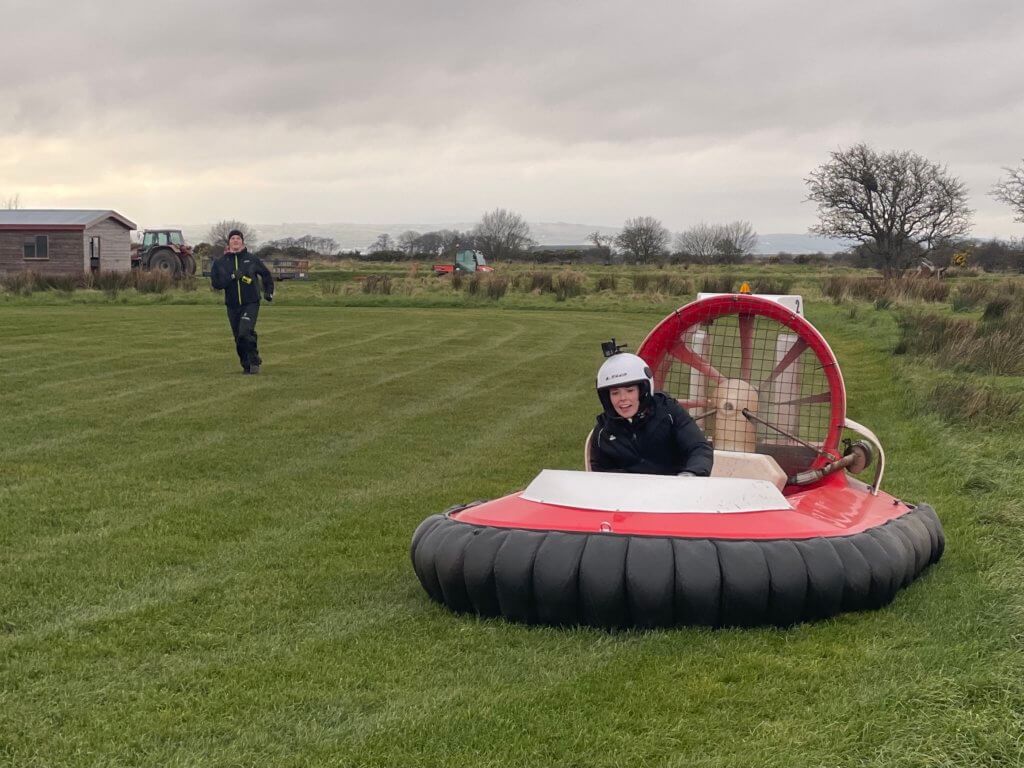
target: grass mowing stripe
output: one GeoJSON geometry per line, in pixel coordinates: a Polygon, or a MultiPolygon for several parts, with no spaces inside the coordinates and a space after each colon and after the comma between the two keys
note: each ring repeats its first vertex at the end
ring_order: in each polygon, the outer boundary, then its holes
{"type": "MultiPolygon", "coordinates": [[[[136,424],[135,434],[116,431],[121,416],[110,407],[92,423],[72,420],[71,433],[105,424],[108,432],[84,439],[81,455],[61,450],[60,474],[3,504],[0,530],[0,755],[17,765],[197,764],[350,765],[1013,765],[1021,759],[1021,600],[1013,585],[1021,561],[1012,490],[1022,480],[1020,463],[1001,463],[994,488],[966,497],[962,487],[1008,445],[998,439],[967,440],[916,411],[887,358],[891,333],[883,314],[867,314],[852,325],[840,310],[814,305],[808,310],[844,363],[853,417],[876,429],[890,453],[888,489],[933,502],[946,523],[950,544],[945,560],[884,609],[785,630],[620,633],[532,628],[451,615],[427,600],[408,565],[408,537],[421,518],[453,502],[508,492],[545,466],[580,466],[582,441],[597,408],[591,387],[599,337],[638,338],[659,318],[554,312],[378,310],[316,310],[345,316],[355,337],[385,326],[399,329],[404,355],[380,356],[363,346],[342,363],[314,355],[249,388],[268,412],[293,402],[307,404],[276,420],[257,416],[243,452],[230,439],[203,441],[238,411],[212,403],[136,424]],[[224,484],[239,473],[259,478],[255,487],[238,493],[224,484]],[[948,457],[964,446],[979,454],[951,473],[948,457]],[[473,330],[442,344],[423,343],[453,326],[473,330]],[[160,439],[179,443],[180,462],[168,462],[160,439]],[[115,458],[127,449],[141,461],[121,472],[115,458]]],[[[193,369],[192,392],[217,373],[213,363],[193,369]]],[[[297,311],[281,323],[296,329],[306,315],[297,311]]],[[[177,343],[169,345],[170,358],[194,354],[177,343]]],[[[117,317],[126,311],[117,306],[87,309],[117,317]]],[[[128,382],[144,382],[144,373],[127,371],[128,382]]]]}
{"type": "MultiPolygon", "coordinates": [[[[237,394],[237,390],[225,389],[219,393],[209,397],[190,400],[183,400],[157,411],[136,412],[133,416],[120,420],[120,426],[129,427],[149,421],[162,418],[189,409],[211,405],[229,399],[237,394]]],[[[66,433],[53,438],[46,438],[17,448],[18,454],[24,456],[41,451],[49,452],[63,444],[70,443],[70,436],[66,433]]],[[[408,346],[389,350],[381,359],[389,358],[412,350],[419,342],[414,342],[408,346]]],[[[75,447],[81,438],[104,433],[103,427],[82,431],[75,438],[75,447]]],[[[296,403],[278,411],[279,415],[287,417],[292,411],[300,409],[309,404],[296,403]]],[[[359,342],[352,343],[346,342],[333,347],[337,350],[359,346],[359,342]]],[[[284,356],[284,362],[313,355],[317,354],[284,356]]],[[[453,338],[468,332],[457,330],[442,339],[453,338]]],[[[369,341],[378,341],[382,337],[371,337],[369,341]]],[[[260,381],[266,381],[268,377],[264,376],[260,381]]],[[[173,452],[175,448],[166,449],[173,452]]],[[[237,380],[240,376],[232,376],[237,380]]]]}
{"type": "MultiPolygon", "coordinates": [[[[474,380],[468,381],[462,381],[442,392],[447,398],[457,394],[457,389],[471,390],[492,377],[501,377],[507,373],[507,369],[497,369],[481,375],[474,380]]],[[[293,460],[294,466],[286,466],[282,477],[295,481],[295,470],[302,466],[306,472],[314,471],[318,463],[324,463],[332,457],[322,457],[319,462],[302,458],[293,460]]],[[[432,407],[428,404],[413,401],[408,405],[391,415],[390,420],[399,421],[408,418],[410,414],[425,411],[429,412],[432,407]]],[[[349,450],[361,448],[360,441],[356,440],[350,445],[349,450]]],[[[109,535],[113,530],[109,527],[103,527],[104,535],[109,535]]],[[[442,364],[448,362],[448,358],[442,358],[435,364],[442,364]]],[[[371,435],[367,435],[367,440],[378,437],[376,432],[371,435]]],[[[61,536],[62,544],[66,544],[66,537],[61,536]]],[[[189,498],[190,503],[196,503],[195,499],[189,498]]],[[[531,354],[525,357],[531,358],[537,355],[531,354]]]]}
{"type": "MultiPolygon", "coordinates": [[[[86,383],[94,383],[101,379],[122,377],[132,368],[128,367],[89,377],[77,377],[73,382],[83,385],[81,394],[87,398],[90,409],[99,404],[134,396],[140,396],[166,389],[173,389],[183,399],[193,391],[207,390],[209,385],[196,379],[192,364],[210,360],[212,354],[208,350],[201,354],[177,359],[161,364],[146,366],[146,373],[151,379],[148,384],[134,385],[130,388],[99,397],[85,387],[86,383]],[[174,378],[159,378],[159,372],[165,369],[174,370],[186,369],[182,374],[174,378]],[[193,388],[181,391],[180,386],[194,382],[193,388]]],[[[393,336],[395,332],[382,332],[352,341],[347,341],[318,350],[316,354],[336,352],[381,341],[393,336]]],[[[40,411],[26,411],[19,415],[23,419],[35,420],[42,416],[51,416],[81,408],[81,404],[71,400],[62,407],[50,408],[40,411]]],[[[68,386],[66,382],[49,382],[25,393],[35,403],[35,393],[48,388],[59,389],[63,395],[79,394],[79,387],[68,386]]],[[[289,362],[297,356],[285,354],[276,358],[276,362],[289,362]]],[[[341,328],[334,331],[318,333],[318,337],[341,333],[341,328]]],[[[18,419],[7,419],[9,423],[18,419]]],[[[196,405],[191,400],[188,405],[196,405]]]]}
{"type": "MultiPolygon", "coordinates": [[[[162,359],[168,350],[177,346],[168,342],[173,340],[166,338],[151,339],[152,333],[146,334],[138,333],[121,337],[122,343],[130,347],[130,352],[104,357],[87,356],[87,367],[121,361],[133,363],[153,357],[154,352],[159,352],[162,359]]],[[[230,332],[225,323],[217,323],[225,328],[204,328],[199,332],[178,338],[193,345],[197,337],[202,339],[203,353],[185,359],[186,362],[209,358],[210,351],[215,348],[227,352],[232,348],[230,332]]],[[[89,346],[82,346],[79,328],[75,330],[75,336],[65,341],[66,346],[57,346],[52,335],[45,337],[46,349],[38,354],[50,357],[66,357],[73,350],[77,356],[89,351],[89,346]]],[[[284,338],[275,338],[276,343],[290,347],[307,345],[327,335],[333,335],[343,330],[337,329],[312,333],[296,329],[290,334],[285,333],[284,338]]],[[[0,375],[0,382],[11,387],[9,379],[50,374],[54,371],[83,365],[79,363],[60,363],[28,369],[16,369],[13,374],[0,375]]],[[[116,370],[85,377],[63,378],[41,385],[42,387],[67,385],[71,381],[90,380],[117,376],[116,370]]],[[[267,336],[266,326],[271,325],[265,321],[260,327],[260,333],[267,336]]],[[[181,358],[175,358],[175,362],[181,364],[181,358]]],[[[275,333],[277,328],[272,328],[271,333],[275,333]]],[[[109,347],[109,343],[101,346],[109,347]]]]}

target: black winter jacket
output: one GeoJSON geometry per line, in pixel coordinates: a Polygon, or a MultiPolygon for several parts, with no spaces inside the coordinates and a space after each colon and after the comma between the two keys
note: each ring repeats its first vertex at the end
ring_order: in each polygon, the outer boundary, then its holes
{"type": "Polygon", "coordinates": [[[231,307],[237,307],[247,304],[260,303],[260,291],[257,281],[257,276],[262,282],[262,292],[268,299],[272,297],[274,289],[273,277],[261,260],[244,249],[238,253],[226,253],[214,261],[211,271],[211,284],[214,289],[224,290],[225,304],[231,307]]]}
{"type": "Polygon", "coordinates": [[[654,394],[649,405],[630,420],[604,413],[598,415],[590,442],[590,467],[594,471],[672,475],[687,471],[699,476],[709,476],[713,465],[713,449],[696,423],[676,400],[660,392],[654,394]]]}

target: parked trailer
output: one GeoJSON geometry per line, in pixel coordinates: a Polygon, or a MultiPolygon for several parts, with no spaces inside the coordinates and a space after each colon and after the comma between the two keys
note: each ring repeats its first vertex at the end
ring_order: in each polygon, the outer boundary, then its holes
{"type": "MultiPolygon", "coordinates": [[[[263,260],[275,280],[308,279],[309,275],[309,261],[305,259],[296,259],[283,257],[263,260]]],[[[211,276],[213,257],[202,257],[202,275],[206,277],[211,276]]]]}

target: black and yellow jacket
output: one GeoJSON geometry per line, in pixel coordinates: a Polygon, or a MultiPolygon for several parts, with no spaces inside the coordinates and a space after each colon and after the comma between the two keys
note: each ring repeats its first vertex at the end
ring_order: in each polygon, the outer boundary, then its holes
{"type": "Polygon", "coordinates": [[[226,305],[231,307],[260,302],[260,289],[257,278],[262,282],[262,294],[268,298],[273,295],[274,283],[272,275],[260,259],[244,249],[237,253],[226,253],[214,262],[211,271],[211,283],[213,288],[224,291],[226,305]]]}

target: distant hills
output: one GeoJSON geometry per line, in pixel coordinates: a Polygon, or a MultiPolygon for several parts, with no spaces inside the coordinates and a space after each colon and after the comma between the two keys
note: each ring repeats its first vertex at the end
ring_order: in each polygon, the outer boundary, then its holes
{"type": "MultiPolygon", "coordinates": [[[[475,227],[475,222],[364,224],[343,222],[339,223],[291,222],[278,224],[253,224],[259,242],[308,235],[333,238],[342,250],[365,250],[384,232],[396,238],[405,231],[412,230],[422,233],[444,229],[467,231],[475,227]]],[[[755,253],[768,255],[783,252],[797,254],[818,252],[830,254],[845,250],[848,246],[843,241],[804,234],[782,233],[761,234],[755,253]]],[[[532,236],[540,245],[588,245],[588,235],[596,230],[604,234],[614,234],[619,230],[613,227],[562,222],[530,222],[532,236]]],[[[194,243],[204,241],[211,224],[182,226],[187,241],[194,243]]]]}

